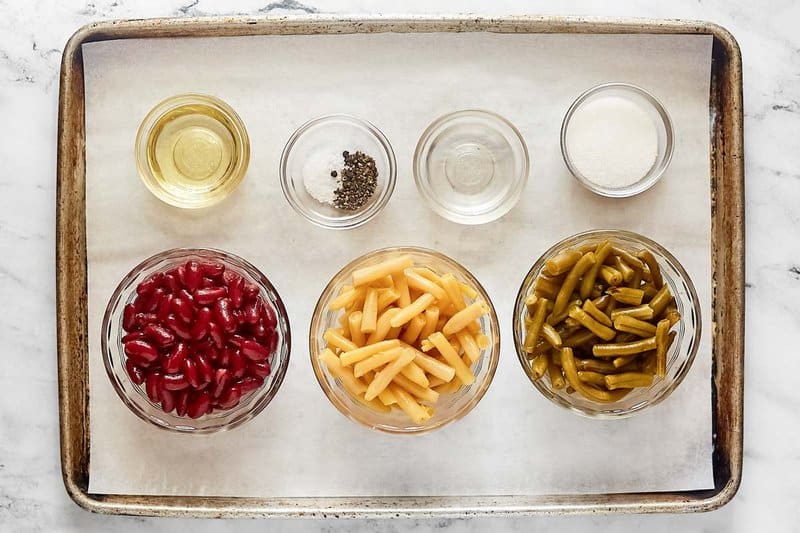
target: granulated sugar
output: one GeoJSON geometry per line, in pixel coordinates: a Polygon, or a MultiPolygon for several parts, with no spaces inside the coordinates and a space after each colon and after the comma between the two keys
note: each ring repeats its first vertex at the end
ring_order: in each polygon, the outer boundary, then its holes
{"type": "Polygon", "coordinates": [[[620,96],[606,96],[585,102],[577,108],[571,118],[566,134],[566,140],[569,156],[575,168],[588,180],[603,188],[616,189],[628,187],[641,180],[652,169],[658,154],[658,134],[656,125],[650,115],[635,103],[620,96]]]}

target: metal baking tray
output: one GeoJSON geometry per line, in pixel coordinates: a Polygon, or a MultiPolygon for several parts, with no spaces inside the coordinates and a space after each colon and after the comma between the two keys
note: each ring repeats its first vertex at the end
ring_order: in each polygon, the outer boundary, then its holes
{"type": "Polygon", "coordinates": [[[214,517],[406,517],[607,513],[697,512],[717,509],[731,500],[739,487],[742,472],[744,323],[744,198],[742,71],[739,45],[727,30],[709,22],[638,19],[596,19],[528,16],[494,19],[468,17],[416,18],[341,18],[326,17],[247,17],[183,19],[125,20],[90,24],[77,31],[66,44],[60,74],[56,213],[57,329],[62,474],[68,494],[78,505],[90,511],[113,514],[214,517]],[[86,244],[84,82],[82,43],[119,39],[309,34],[370,33],[376,32],[476,32],[586,34],[704,34],[713,36],[710,106],[712,116],[711,165],[712,325],[713,349],[712,388],[714,489],[694,491],[512,496],[375,497],[369,498],[251,498],[95,494],[89,492],[90,447],[87,322],[87,253],[86,244]]]}

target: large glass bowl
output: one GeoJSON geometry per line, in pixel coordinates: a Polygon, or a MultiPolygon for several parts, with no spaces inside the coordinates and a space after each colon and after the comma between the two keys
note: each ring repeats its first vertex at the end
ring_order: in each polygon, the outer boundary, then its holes
{"type": "Polygon", "coordinates": [[[210,433],[233,428],[253,418],[265,408],[275,396],[283,381],[288,366],[291,341],[287,312],[279,295],[268,279],[250,263],[239,257],[220,250],[201,248],[180,248],[161,252],[145,260],[134,268],[120,283],[111,297],[104,316],[101,333],[102,351],[107,374],[116,392],[125,405],[140,418],[161,428],[186,433],[210,433]],[[261,296],[273,309],[277,318],[278,343],[269,361],[272,371],[260,388],[243,397],[238,405],[228,410],[216,411],[196,419],[178,416],[174,413],[165,413],[160,406],[149,399],[142,385],[135,384],[128,375],[125,368],[126,357],[121,340],[125,333],[122,327],[123,308],[136,297],[136,288],[139,283],[155,273],[171,269],[191,259],[222,262],[229,270],[234,271],[259,287],[261,296]]]}
{"type": "Polygon", "coordinates": [[[480,319],[482,332],[489,338],[489,347],[481,351],[480,360],[471,367],[477,380],[471,385],[462,387],[455,392],[441,395],[435,406],[435,414],[422,424],[416,424],[401,411],[394,409],[389,413],[376,412],[352,397],[344,387],[330,373],[325,365],[319,362],[318,355],[327,347],[322,335],[329,327],[338,327],[338,319],[342,311],[328,311],[328,304],[339,292],[343,285],[350,283],[353,270],[380,262],[393,256],[407,254],[412,257],[416,265],[430,268],[438,273],[450,272],[459,280],[474,288],[491,307],[489,296],[474,276],[462,266],[448,257],[435,251],[417,247],[397,247],[377,250],[362,256],[349,263],[336,274],[322,292],[313,314],[309,335],[309,345],[312,367],[323,392],[338,410],[347,417],[367,427],[394,434],[426,433],[463,418],[479,403],[491,383],[498,363],[500,347],[498,321],[494,309],[480,319]]]}
{"type": "Polygon", "coordinates": [[[654,241],[636,233],[619,230],[594,230],[571,236],[554,245],[537,260],[524,279],[516,298],[513,317],[513,330],[515,346],[519,360],[525,373],[537,389],[551,401],[574,412],[588,417],[608,419],[629,417],[663,401],[677,388],[688,372],[693,362],[699,345],[701,334],[700,306],[695,288],[685,269],[671,253],[654,241]],[[601,403],[586,398],[577,393],[568,394],[565,389],[553,389],[547,375],[537,380],[531,378],[531,361],[522,349],[524,339],[526,310],[525,299],[533,290],[533,284],[542,271],[547,260],[563,250],[598,243],[608,239],[613,244],[631,250],[646,248],[652,252],[658,262],[664,281],[669,287],[682,318],[677,325],[677,336],[667,355],[667,369],[665,378],[655,378],[651,386],[638,388],[617,402],[601,403]]]}

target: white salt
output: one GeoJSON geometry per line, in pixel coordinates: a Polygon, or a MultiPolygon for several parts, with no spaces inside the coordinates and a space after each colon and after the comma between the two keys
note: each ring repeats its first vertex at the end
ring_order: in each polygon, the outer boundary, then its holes
{"type": "Polygon", "coordinates": [[[606,96],[590,100],[579,106],[572,115],[566,134],[567,150],[574,167],[588,180],[603,188],[616,189],[627,187],[641,180],[652,169],[658,154],[658,133],[655,122],[647,112],[634,102],[619,96],[606,96]]]}
{"type": "Polygon", "coordinates": [[[341,173],[344,162],[341,151],[337,152],[319,152],[310,156],[305,163],[302,170],[303,182],[307,191],[313,198],[322,203],[332,205],[335,198],[334,192],[341,184],[341,173]],[[334,171],[336,176],[331,176],[334,171]]]}

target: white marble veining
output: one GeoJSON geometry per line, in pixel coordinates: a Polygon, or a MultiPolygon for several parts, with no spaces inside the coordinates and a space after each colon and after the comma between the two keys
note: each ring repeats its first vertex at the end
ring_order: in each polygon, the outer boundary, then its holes
{"type": "Polygon", "coordinates": [[[583,531],[593,527],[619,530],[748,531],[769,527],[780,532],[795,530],[796,502],[800,500],[800,457],[796,444],[800,436],[794,404],[800,396],[784,368],[793,368],[794,340],[800,333],[796,302],[800,292],[800,157],[796,148],[800,127],[800,39],[796,31],[800,5],[792,0],[772,1],[768,7],[754,2],[713,0],[650,3],[640,0],[603,6],[589,0],[559,2],[497,0],[490,4],[479,0],[382,2],[362,0],[283,2],[187,0],[20,1],[0,0],[0,110],[4,127],[0,151],[3,168],[0,177],[0,289],[7,307],[0,315],[0,336],[4,343],[0,360],[0,531],[183,531],[261,531],[272,528],[282,531],[430,531],[447,527],[449,531],[477,532],[491,528],[512,531],[583,531]],[[566,14],[692,18],[712,20],[731,30],[743,48],[745,79],[747,202],[747,340],[744,478],[735,500],[717,513],[683,516],[646,516],[503,518],[466,520],[320,521],[188,521],[96,516],[79,509],[68,498],[61,482],[59,461],[54,312],[54,181],[58,74],[61,49],[71,33],[87,21],[108,18],[278,12],[449,12],[566,14]]]}

